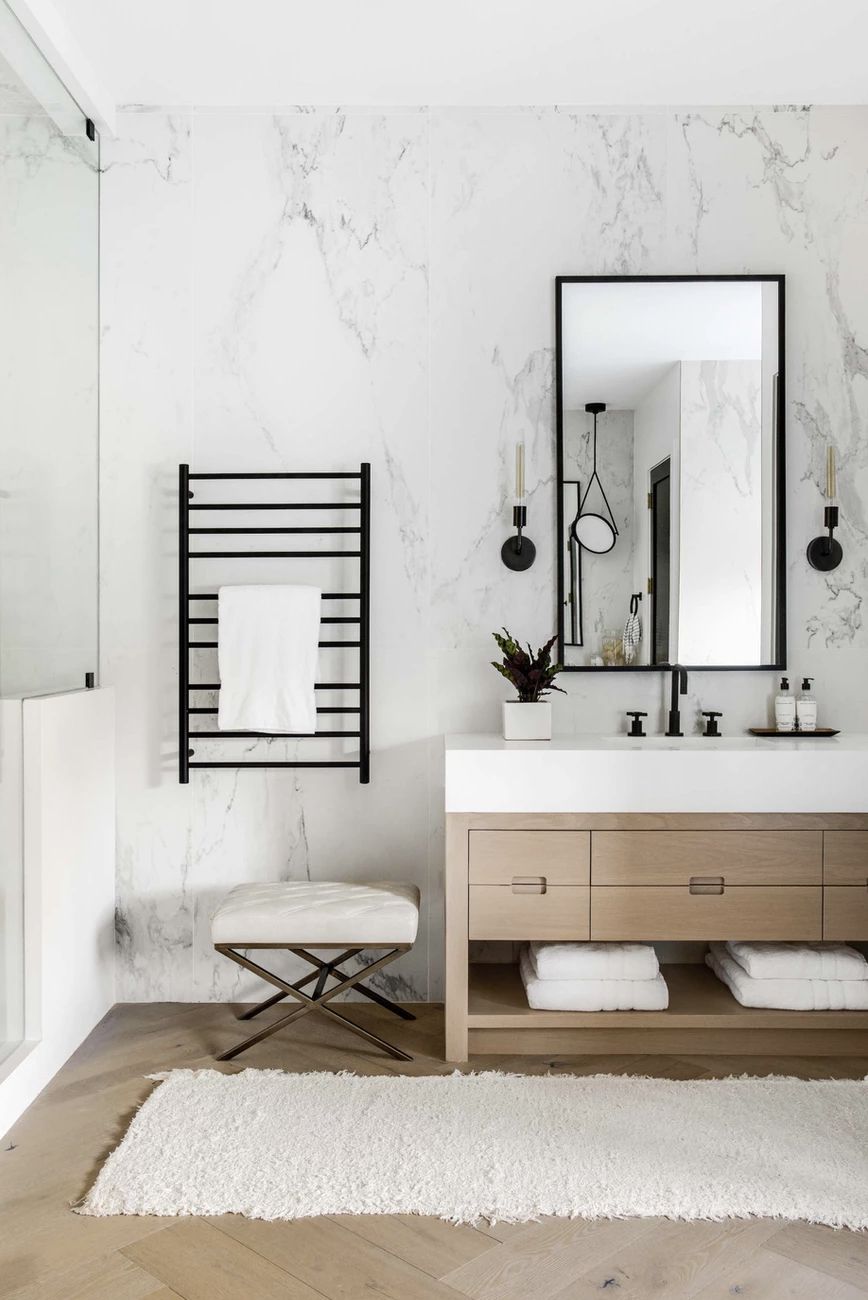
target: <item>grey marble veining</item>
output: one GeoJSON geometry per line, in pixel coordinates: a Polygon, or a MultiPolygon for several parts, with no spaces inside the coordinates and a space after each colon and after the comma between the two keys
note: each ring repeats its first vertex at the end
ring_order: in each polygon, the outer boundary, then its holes
{"type": "MultiPolygon", "coordinates": [[[[424,890],[423,924],[415,951],[390,971],[393,993],[435,997],[441,988],[442,774],[438,736],[445,731],[496,730],[503,687],[491,667],[491,631],[503,624],[537,642],[554,630],[554,496],[553,281],[555,274],[783,271],[788,279],[787,359],[789,619],[791,673],[815,676],[821,721],[868,731],[863,603],[868,575],[868,190],[868,109],[585,111],[566,109],[125,113],[117,140],[103,143],[103,680],[117,685],[119,718],[119,920],[122,998],[218,998],[253,993],[210,950],[208,923],[214,900],[238,880],[404,877],[424,890]],[[373,781],[363,789],[342,773],[200,772],[186,789],[176,786],[175,468],[181,459],[222,469],[342,466],[365,458],[374,464],[373,781]],[[498,555],[509,525],[513,447],[520,437],[528,446],[529,532],[538,546],[536,566],[525,576],[507,572],[498,555]],[[821,529],[825,444],[838,446],[844,564],[826,576],[807,567],[804,546],[821,529]]],[[[663,720],[665,684],[651,675],[573,676],[554,704],[558,731],[617,731],[627,708],[648,709],[652,729],[663,720]]],[[[766,720],[773,674],[694,674],[684,716],[689,724],[701,707],[723,709],[726,733],[766,720]]]]}

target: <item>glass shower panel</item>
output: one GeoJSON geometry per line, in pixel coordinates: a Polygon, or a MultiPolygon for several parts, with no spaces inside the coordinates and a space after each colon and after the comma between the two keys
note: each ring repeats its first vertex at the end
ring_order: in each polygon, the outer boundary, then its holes
{"type": "Polygon", "coordinates": [[[4,1],[0,0],[0,1063],[24,1034],[24,987],[21,697],[84,687],[86,672],[97,670],[98,530],[98,265],[99,141],[89,137],[87,120],[4,1]]]}
{"type": "Polygon", "coordinates": [[[85,118],[4,3],[0,5],[0,374],[0,696],[46,693],[83,686],[85,673],[97,668],[98,277],[99,142],[88,138],[85,118]]]}

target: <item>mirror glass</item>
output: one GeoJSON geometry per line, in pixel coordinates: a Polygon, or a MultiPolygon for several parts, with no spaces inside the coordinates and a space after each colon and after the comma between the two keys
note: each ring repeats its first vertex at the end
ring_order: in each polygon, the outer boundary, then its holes
{"type": "Polygon", "coordinates": [[[780,420],[782,277],[594,279],[562,277],[558,281],[559,594],[562,663],[571,668],[644,668],[674,663],[705,668],[774,667],[784,663],[783,432],[780,420]]]}

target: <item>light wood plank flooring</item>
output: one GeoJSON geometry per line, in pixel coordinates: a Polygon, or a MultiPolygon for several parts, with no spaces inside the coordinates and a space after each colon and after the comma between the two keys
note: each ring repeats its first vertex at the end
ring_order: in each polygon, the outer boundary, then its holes
{"type": "MultiPolygon", "coordinates": [[[[120,1005],[107,1017],[0,1146],[0,1296],[7,1300],[356,1300],[375,1296],[392,1300],[582,1300],[603,1294],[626,1300],[738,1297],[843,1300],[868,1295],[868,1235],[766,1221],[686,1224],[655,1220],[585,1222],[550,1219],[535,1224],[458,1227],[416,1216],[331,1218],[290,1223],[263,1223],[232,1216],[208,1219],[82,1218],[70,1212],[150,1088],[145,1074],[177,1066],[213,1066],[212,1056],[244,1033],[227,1007],[205,1005],[120,1005]]],[[[248,1065],[299,1070],[345,1068],[369,1074],[446,1072],[453,1069],[441,1060],[442,1010],[421,1006],[416,1024],[401,1024],[378,1008],[351,1004],[347,1012],[406,1047],[416,1058],[408,1065],[392,1062],[318,1017],[276,1036],[222,1069],[233,1072],[248,1065]]],[[[638,1057],[484,1058],[485,1065],[525,1072],[636,1073],[698,1079],[737,1072],[798,1074],[807,1077],[861,1077],[868,1073],[868,1059],[638,1057]]]]}

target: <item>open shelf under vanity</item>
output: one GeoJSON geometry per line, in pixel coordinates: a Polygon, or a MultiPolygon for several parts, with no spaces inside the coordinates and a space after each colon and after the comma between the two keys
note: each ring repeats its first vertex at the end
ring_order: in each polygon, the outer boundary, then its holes
{"type": "Polygon", "coordinates": [[[628,1053],[785,1056],[868,1055],[868,1011],[794,1011],[742,1007],[702,961],[708,942],[728,940],[868,942],[868,813],[766,813],[651,814],[447,812],[446,897],[446,1058],[458,1062],[475,1055],[628,1053]],[[518,945],[531,941],[645,942],[658,946],[671,999],[667,1011],[573,1012],[530,1009],[516,963],[518,945]]]}
{"type": "Polygon", "coordinates": [[[743,1007],[703,963],[664,964],[661,969],[670,991],[670,1005],[666,1011],[587,1012],[536,1010],[529,1007],[517,965],[508,962],[469,964],[467,1020],[470,1052],[535,1054],[553,1051],[645,1052],[690,1051],[703,1054],[781,1053],[822,1055],[861,1054],[868,1050],[868,1011],[803,1012],[743,1007]]]}

